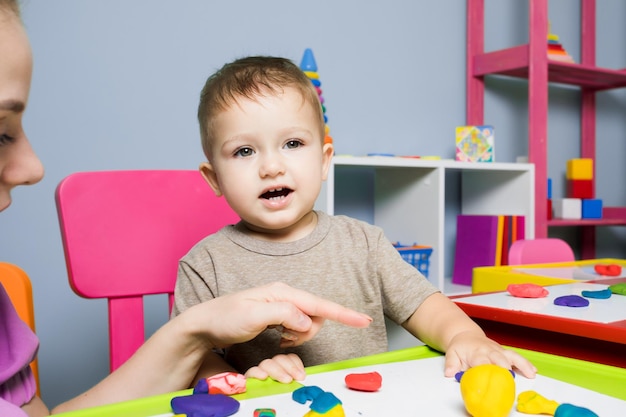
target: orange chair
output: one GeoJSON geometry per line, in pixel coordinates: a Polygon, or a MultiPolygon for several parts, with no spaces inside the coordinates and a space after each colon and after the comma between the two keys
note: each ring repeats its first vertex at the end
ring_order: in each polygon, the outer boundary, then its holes
{"type": "MultiPolygon", "coordinates": [[[[6,291],[19,317],[35,332],[35,325],[33,301],[32,286],[29,278],[25,271],[13,264],[0,262],[0,282],[6,291]]],[[[31,368],[36,382],[38,396],[39,394],[39,376],[37,358],[31,364],[31,368]]]]}
{"type": "Polygon", "coordinates": [[[143,309],[143,295],[169,294],[169,308],[171,309],[179,259],[197,242],[226,225],[236,223],[239,219],[223,198],[217,198],[197,170],[130,170],[74,173],[62,180],[56,190],[56,201],[70,285],[76,294],[85,298],[108,298],[110,365],[111,371],[115,370],[131,356],[145,340],[143,309]]]}
{"type": "Polygon", "coordinates": [[[565,241],[555,238],[542,238],[544,239],[522,240],[515,241],[510,247],[508,257],[508,261],[509,265],[519,265],[548,263],[573,262],[576,260],[571,247],[565,241]]]}

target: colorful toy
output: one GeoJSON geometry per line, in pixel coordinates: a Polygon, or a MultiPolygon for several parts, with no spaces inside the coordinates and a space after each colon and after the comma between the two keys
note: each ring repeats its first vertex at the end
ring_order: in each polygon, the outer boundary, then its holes
{"type": "Polygon", "coordinates": [[[561,44],[559,40],[559,36],[552,33],[548,33],[548,59],[562,62],[571,63],[575,63],[574,59],[570,56],[561,44]]]}
{"type": "Polygon", "coordinates": [[[276,412],[274,409],[268,408],[259,408],[261,409],[256,409],[254,412],[253,417],[276,417],[276,412]]]}
{"type": "Polygon", "coordinates": [[[464,372],[460,377],[460,388],[465,407],[469,414],[474,417],[507,417],[515,401],[515,384],[513,375],[511,371],[496,365],[490,364],[485,364],[473,367],[464,372]]]}
{"type": "Polygon", "coordinates": [[[173,397],[170,403],[172,409],[175,414],[184,414],[190,416],[226,417],[236,413],[239,409],[240,403],[233,398],[222,394],[192,394],[192,395],[173,397]]]}
{"type": "Polygon", "coordinates": [[[594,198],[594,176],[593,159],[589,158],[568,159],[566,167],[567,197],[565,200],[574,200],[579,201],[575,204],[580,204],[580,213],[571,214],[572,202],[564,202],[569,206],[561,208],[564,212],[557,215],[555,210],[555,217],[569,219],[598,219],[602,218],[603,206],[602,200],[594,198]]]}
{"type": "Polygon", "coordinates": [[[310,407],[310,411],[305,414],[304,417],[314,417],[323,415],[329,417],[346,417],[342,406],[342,402],[332,393],[323,391],[322,389],[316,386],[305,386],[295,390],[292,394],[292,399],[300,404],[304,404],[308,401],[311,401],[310,407]]]}
{"type": "Polygon", "coordinates": [[[373,392],[379,390],[382,384],[382,376],[377,372],[371,372],[369,373],[355,373],[346,375],[345,380],[346,386],[351,389],[361,391],[369,392],[373,392]]]}
{"type": "Polygon", "coordinates": [[[525,283],[523,284],[510,284],[507,286],[507,290],[511,295],[515,297],[526,298],[541,298],[546,297],[550,292],[540,285],[529,283],[525,283]]]}
{"type": "Polygon", "coordinates": [[[552,415],[556,417],[598,417],[598,415],[590,410],[589,409],[565,403],[563,404],[559,404],[555,401],[547,399],[534,391],[525,391],[518,395],[516,408],[518,412],[529,414],[543,414],[552,415]]]}
{"type": "Polygon", "coordinates": [[[194,388],[193,393],[223,394],[228,395],[237,394],[246,392],[246,379],[244,375],[233,372],[224,372],[210,377],[199,380],[194,388]]]}
{"type": "Polygon", "coordinates": [[[468,162],[495,162],[494,139],[494,126],[484,125],[482,126],[462,126],[456,127],[456,160],[468,162]]]}
{"type": "Polygon", "coordinates": [[[325,101],[322,95],[321,82],[319,79],[318,69],[312,50],[308,47],[304,53],[303,57],[301,61],[300,68],[311,81],[317,92],[322,108],[325,126],[325,134],[324,143],[333,143],[333,138],[329,135],[330,129],[327,124],[328,120],[326,113],[325,101]]]}

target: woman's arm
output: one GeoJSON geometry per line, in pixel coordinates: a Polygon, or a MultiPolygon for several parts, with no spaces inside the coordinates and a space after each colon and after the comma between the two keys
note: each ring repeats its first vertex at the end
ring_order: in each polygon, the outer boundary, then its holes
{"type": "Polygon", "coordinates": [[[274,283],[217,298],[190,308],[167,323],[145,342],[131,358],[97,385],[79,396],[52,409],[52,414],[78,409],[134,399],[184,389],[190,387],[206,356],[216,347],[220,348],[250,340],[271,325],[281,325],[292,346],[299,345],[314,337],[327,318],[353,327],[367,327],[371,321],[370,317],[304,291],[298,290],[281,283],[274,283]]]}

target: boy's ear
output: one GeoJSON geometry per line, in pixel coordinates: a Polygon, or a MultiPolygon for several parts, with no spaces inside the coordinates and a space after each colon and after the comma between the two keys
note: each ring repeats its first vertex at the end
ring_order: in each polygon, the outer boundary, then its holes
{"type": "Polygon", "coordinates": [[[200,164],[199,169],[201,174],[210,186],[218,198],[223,195],[221,191],[215,170],[210,162],[204,162],[200,164]]]}
{"type": "Polygon", "coordinates": [[[323,145],[322,164],[322,179],[324,182],[327,178],[329,168],[332,157],[334,153],[334,146],[330,143],[326,143],[323,145]]]}

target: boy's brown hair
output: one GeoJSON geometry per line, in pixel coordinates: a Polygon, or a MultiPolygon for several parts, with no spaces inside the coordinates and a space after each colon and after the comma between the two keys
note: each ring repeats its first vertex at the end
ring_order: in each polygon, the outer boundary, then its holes
{"type": "Polygon", "coordinates": [[[278,94],[288,87],[294,88],[302,94],[303,102],[312,105],[318,116],[320,132],[320,140],[323,141],[325,130],[324,116],[318,94],[311,81],[298,66],[288,59],[278,57],[262,56],[253,56],[239,59],[225,65],[219,70],[208,78],[201,92],[198,114],[202,146],[207,159],[211,160],[211,152],[210,147],[213,140],[212,121],[217,114],[235,104],[240,97],[253,100],[260,96],[268,94],[278,94]]]}

